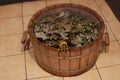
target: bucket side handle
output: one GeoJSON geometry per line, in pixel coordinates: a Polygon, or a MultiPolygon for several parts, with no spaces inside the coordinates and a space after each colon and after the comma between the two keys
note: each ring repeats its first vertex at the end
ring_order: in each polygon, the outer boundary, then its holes
{"type": "Polygon", "coordinates": [[[102,47],[102,52],[108,53],[109,51],[110,40],[109,35],[106,24],[105,27],[106,29],[103,36],[102,47]]]}
{"type": "Polygon", "coordinates": [[[22,45],[23,43],[24,49],[25,51],[30,49],[30,39],[28,33],[28,31],[24,31],[21,41],[22,45]]]}

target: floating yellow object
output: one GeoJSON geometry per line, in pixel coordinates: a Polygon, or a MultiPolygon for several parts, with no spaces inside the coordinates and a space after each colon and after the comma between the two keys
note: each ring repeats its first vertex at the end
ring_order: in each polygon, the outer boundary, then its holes
{"type": "Polygon", "coordinates": [[[64,41],[60,41],[58,51],[67,52],[68,52],[68,46],[67,42],[64,41]]]}
{"type": "Polygon", "coordinates": [[[59,45],[60,49],[63,45],[67,45],[67,42],[63,41],[60,41],[59,45]]]}

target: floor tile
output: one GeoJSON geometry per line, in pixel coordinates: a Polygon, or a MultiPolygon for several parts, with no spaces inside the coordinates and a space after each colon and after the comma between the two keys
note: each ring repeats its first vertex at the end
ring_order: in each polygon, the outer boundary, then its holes
{"type": "Polygon", "coordinates": [[[110,29],[108,28],[107,32],[109,33],[109,37],[110,41],[115,41],[116,40],[115,37],[110,29]]]}
{"type": "Polygon", "coordinates": [[[28,28],[28,24],[30,20],[33,15],[25,15],[27,16],[23,16],[24,22],[24,30],[25,32],[28,28]]]}
{"type": "Polygon", "coordinates": [[[11,17],[21,16],[22,15],[21,8],[21,4],[12,4],[8,5],[0,6],[0,18],[4,18],[11,17]]]}
{"type": "Polygon", "coordinates": [[[112,21],[108,22],[108,24],[112,30],[117,39],[120,39],[120,22],[116,20],[117,21],[112,21]]]}
{"type": "Polygon", "coordinates": [[[33,54],[31,52],[30,54],[26,54],[26,61],[27,71],[27,75],[29,79],[32,78],[41,77],[50,76],[52,75],[48,73],[39,67],[39,66],[35,60],[33,54]],[[32,54],[32,56],[30,55],[31,54],[32,54]]]}
{"type": "Polygon", "coordinates": [[[93,6],[96,5],[96,4],[94,0],[71,0],[72,3],[84,5],[88,6],[91,5],[93,6]]]}
{"type": "Polygon", "coordinates": [[[52,77],[46,77],[42,78],[30,79],[33,80],[63,80],[63,78],[62,77],[58,77],[54,76],[52,77]]]}
{"type": "Polygon", "coordinates": [[[21,54],[22,52],[22,46],[21,42],[22,34],[20,34],[16,35],[6,36],[0,37],[0,56],[5,56],[17,54],[21,54]]]}
{"type": "Polygon", "coordinates": [[[47,5],[49,6],[50,5],[62,3],[70,3],[70,0],[47,0],[47,5]]]}
{"type": "Polygon", "coordinates": [[[27,15],[36,13],[37,11],[45,7],[46,5],[45,0],[39,0],[41,1],[37,1],[27,2],[23,3],[23,15],[27,15]]]}
{"type": "Polygon", "coordinates": [[[102,80],[120,80],[120,66],[114,66],[112,67],[99,69],[100,75],[101,73],[102,80]]]}
{"type": "Polygon", "coordinates": [[[117,20],[114,14],[110,8],[108,7],[110,6],[103,6],[101,7],[100,8],[100,9],[102,13],[106,20],[107,21],[117,20]]]}
{"type": "Polygon", "coordinates": [[[1,72],[0,76],[0,80],[25,80],[25,67],[24,63],[25,65],[24,60],[24,56],[22,55],[18,55],[14,56],[4,57],[0,58],[0,74],[1,72]]]}
{"type": "Polygon", "coordinates": [[[92,9],[98,13],[99,14],[101,14],[99,9],[97,5],[95,4],[93,5],[89,4],[87,5],[83,5],[86,6],[92,9]]]}
{"type": "Polygon", "coordinates": [[[104,0],[94,0],[100,8],[101,7],[108,5],[107,4],[105,0],[104,0]]]}
{"type": "Polygon", "coordinates": [[[97,63],[96,63],[98,68],[103,67],[105,67],[115,65],[120,64],[120,56],[119,51],[120,53],[120,47],[118,43],[116,42],[118,41],[113,41],[115,42],[111,42],[109,48],[109,53],[102,53],[99,57],[97,63]]]}
{"type": "Polygon", "coordinates": [[[105,20],[105,19],[98,6],[96,5],[88,5],[86,6],[90,8],[100,15],[104,22],[105,20]]]}
{"type": "Polygon", "coordinates": [[[1,19],[0,20],[0,35],[5,35],[12,34],[23,33],[22,19],[21,17],[17,17],[13,18],[1,19]]]}
{"type": "Polygon", "coordinates": [[[97,71],[98,70],[91,70],[87,72],[78,76],[72,77],[65,77],[64,80],[101,80],[97,71]],[[93,76],[94,76],[94,77],[93,78],[93,76]]]}

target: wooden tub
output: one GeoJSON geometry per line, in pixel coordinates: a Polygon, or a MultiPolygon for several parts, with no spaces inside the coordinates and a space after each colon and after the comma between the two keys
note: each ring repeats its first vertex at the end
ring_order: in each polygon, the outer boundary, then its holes
{"type": "Polygon", "coordinates": [[[62,76],[73,76],[78,75],[87,71],[94,66],[95,63],[98,57],[99,53],[100,46],[103,39],[103,35],[105,27],[104,23],[102,19],[99,14],[96,13],[96,12],[89,8],[78,4],[74,4],[67,3],[63,4],[58,4],[46,7],[40,10],[32,16],[32,17],[29,23],[28,28],[28,33],[33,46],[34,52],[38,65],[46,71],[55,75],[62,76]],[[98,21],[99,23],[99,34],[97,38],[92,43],[85,46],[74,49],[70,49],[70,52],[65,54],[66,53],[60,52],[58,52],[57,48],[49,47],[41,42],[38,41],[33,32],[33,30],[32,25],[33,21],[38,20],[38,21],[45,17],[45,16],[49,16],[66,10],[68,10],[72,12],[73,14],[78,13],[82,15],[82,16],[86,16],[89,18],[87,19],[92,19],[94,21],[98,21]]]}

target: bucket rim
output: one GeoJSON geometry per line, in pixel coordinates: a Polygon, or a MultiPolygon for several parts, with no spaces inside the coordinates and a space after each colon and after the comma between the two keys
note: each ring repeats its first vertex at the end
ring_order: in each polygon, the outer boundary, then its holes
{"type": "Polygon", "coordinates": [[[86,45],[81,47],[69,49],[71,50],[75,50],[80,48],[83,49],[87,48],[94,45],[94,44],[98,43],[98,41],[102,39],[104,33],[105,27],[106,27],[104,22],[102,18],[97,12],[90,8],[86,6],[78,4],[68,3],[61,3],[59,4],[51,5],[43,8],[36,12],[31,18],[28,24],[28,33],[30,37],[30,39],[32,39],[38,46],[43,45],[41,46],[48,47],[48,48],[53,50],[57,50],[57,48],[51,47],[50,47],[47,45],[37,40],[37,39],[33,33],[32,28],[32,24],[35,19],[41,14],[45,13],[45,11],[51,10],[56,8],[67,7],[75,8],[79,9],[84,10],[91,14],[99,21],[101,28],[101,29],[96,39],[89,44],[86,45]]]}

